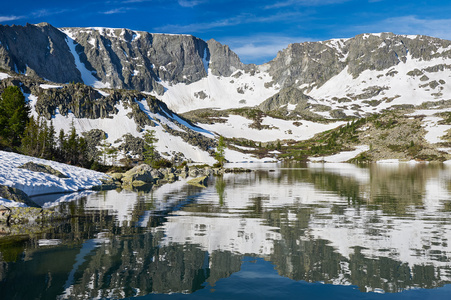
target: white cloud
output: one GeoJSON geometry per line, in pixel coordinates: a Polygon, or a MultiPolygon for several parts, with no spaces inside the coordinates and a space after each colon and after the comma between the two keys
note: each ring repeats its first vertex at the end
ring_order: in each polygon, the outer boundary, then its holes
{"type": "Polygon", "coordinates": [[[127,8],[122,7],[118,8],[112,9],[101,13],[108,15],[113,14],[124,13],[131,8],[127,8]]]}
{"type": "Polygon", "coordinates": [[[206,0],[178,0],[179,5],[183,7],[193,7],[204,3],[208,1],[206,0]]]}
{"type": "Polygon", "coordinates": [[[153,0],[124,0],[126,1],[122,1],[122,3],[139,3],[146,2],[150,2],[153,0]]]}
{"type": "Polygon", "coordinates": [[[280,1],[270,5],[265,6],[265,9],[270,9],[286,7],[291,6],[320,6],[334,4],[338,4],[350,1],[352,0],[287,0],[285,1],[280,1]]]}
{"type": "Polygon", "coordinates": [[[215,21],[211,22],[199,23],[184,25],[167,25],[155,28],[155,30],[162,32],[175,33],[185,33],[202,32],[206,31],[210,29],[226,27],[234,26],[242,24],[261,23],[265,23],[283,20],[286,20],[292,17],[298,17],[303,14],[296,12],[291,12],[289,13],[283,13],[267,16],[257,16],[250,14],[243,14],[233,17],[225,19],[215,21]]]}
{"type": "Polygon", "coordinates": [[[4,22],[16,20],[24,18],[23,16],[16,16],[13,15],[9,16],[0,16],[0,22],[4,22]]]}

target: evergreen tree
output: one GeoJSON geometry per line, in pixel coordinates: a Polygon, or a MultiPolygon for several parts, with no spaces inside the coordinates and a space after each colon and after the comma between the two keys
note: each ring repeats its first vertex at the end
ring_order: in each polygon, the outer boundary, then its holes
{"type": "Polygon", "coordinates": [[[71,164],[76,164],[77,159],[78,155],[78,144],[77,135],[74,123],[74,120],[72,120],[70,131],[68,135],[67,140],[65,144],[66,145],[65,149],[66,155],[66,160],[71,164]]]}
{"type": "Polygon", "coordinates": [[[143,159],[146,164],[152,164],[152,163],[155,159],[155,144],[158,140],[155,136],[155,131],[153,130],[147,130],[144,134],[144,144],[143,155],[143,159]]]}
{"type": "Polygon", "coordinates": [[[2,92],[0,99],[0,138],[5,141],[8,146],[19,146],[24,131],[29,118],[30,109],[26,101],[24,96],[19,88],[15,86],[9,86],[2,92]]]}
{"type": "Polygon", "coordinates": [[[53,124],[53,123],[52,119],[48,128],[47,133],[45,139],[46,143],[44,149],[44,156],[48,159],[52,159],[53,161],[56,157],[56,145],[55,147],[56,141],[55,133],[55,128],[53,124]]]}
{"type": "Polygon", "coordinates": [[[64,161],[64,159],[63,159],[66,155],[66,151],[65,153],[66,147],[65,142],[66,144],[66,139],[65,134],[63,129],[60,129],[58,140],[58,156],[60,161],[64,161]]]}
{"type": "Polygon", "coordinates": [[[217,150],[215,153],[215,159],[216,159],[219,166],[222,168],[225,162],[225,146],[224,137],[220,135],[218,143],[217,150]]]}
{"type": "Polygon", "coordinates": [[[87,157],[88,157],[87,141],[83,137],[79,137],[77,134],[77,148],[78,150],[75,164],[79,165],[83,167],[88,167],[91,165],[92,161],[89,161],[87,157]]]}
{"type": "Polygon", "coordinates": [[[20,151],[24,154],[31,156],[37,156],[39,152],[38,145],[37,146],[39,132],[39,128],[37,123],[34,118],[35,117],[31,117],[27,123],[21,140],[21,144],[20,151]]]}

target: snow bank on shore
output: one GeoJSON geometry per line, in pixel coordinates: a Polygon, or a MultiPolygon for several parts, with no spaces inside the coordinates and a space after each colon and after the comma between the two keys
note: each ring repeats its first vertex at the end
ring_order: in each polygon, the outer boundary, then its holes
{"type": "Polygon", "coordinates": [[[309,157],[310,162],[319,162],[338,163],[345,162],[353,158],[354,158],[361,153],[362,153],[369,150],[369,146],[365,145],[360,145],[362,146],[357,146],[355,150],[351,151],[344,151],[334,155],[329,156],[315,157],[309,157]]]}
{"type": "MultiPolygon", "coordinates": [[[[0,184],[20,189],[25,192],[28,196],[33,196],[43,194],[65,192],[70,192],[88,189],[101,184],[100,178],[107,176],[104,173],[98,172],[47,160],[32,157],[9,152],[0,151],[0,184]],[[36,163],[48,165],[69,177],[70,178],[59,178],[53,175],[37,172],[33,172],[25,169],[17,168],[30,161],[36,163]]],[[[7,206],[12,206],[12,202],[8,200],[0,198],[0,204],[7,206]]]]}

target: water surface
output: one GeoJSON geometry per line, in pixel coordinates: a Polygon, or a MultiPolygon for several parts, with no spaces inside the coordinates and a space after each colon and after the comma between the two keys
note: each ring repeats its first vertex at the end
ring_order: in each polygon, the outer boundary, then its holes
{"type": "Polygon", "coordinates": [[[42,234],[6,242],[0,238],[0,293],[8,299],[56,299],[185,298],[280,298],[331,299],[446,299],[451,297],[451,208],[451,168],[443,165],[371,165],[362,167],[345,164],[316,164],[285,166],[265,164],[254,166],[256,172],[210,177],[207,188],[189,186],[184,180],[162,186],[152,191],[110,191],[67,196],[58,199],[41,197],[38,202],[78,216],[67,222],[63,222],[42,234]]]}

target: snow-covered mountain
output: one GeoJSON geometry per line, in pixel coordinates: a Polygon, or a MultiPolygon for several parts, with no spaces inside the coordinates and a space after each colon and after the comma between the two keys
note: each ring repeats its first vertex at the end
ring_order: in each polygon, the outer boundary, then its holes
{"type": "MultiPolygon", "coordinates": [[[[190,35],[155,34],[125,29],[99,28],[56,28],[45,22],[37,25],[17,26],[0,26],[0,68],[6,71],[24,74],[29,78],[39,78],[60,84],[80,82],[98,89],[120,89],[135,90],[160,100],[173,112],[182,113],[198,109],[229,109],[256,107],[265,113],[274,112],[297,120],[338,119],[350,116],[363,116],[389,109],[418,106],[426,102],[429,107],[447,102],[451,95],[451,89],[448,83],[451,79],[451,41],[424,36],[410,36],[387,33],[358,35],[354,38],[292,44],[280,51],[273,60],[262,65],[243,64],[235,53],[215,40],[205,41],[190,35]]],[[[267,127],[252,130],[248,119],[232,114],[213,124],[199,124],[209,130],[195,129],[214,139],[214,132],[231,137],[241,137],[263,142],[281,139],[303,140],[319,132],[339,126],[342,122],[326,124],[286,121],[269,117],[263,120],[267,127]]],[[[121,96],[113,103],[111,113],[88,121],[75,115],[77,130],[84,131],[100,127],[115,139],[126,133],[139,136],[141,131],[136,129],[136,124],[126,117],[129,112],[120,100],[121,96]]],[[[212,161],[207,151],[193,148],[188,151],[186,141],[175,143],[173,135],[161,126],[157,127],[157,135],[161,142],[158,150],[164,152],[183,152],[196,161],[212,161]],[[188,154],[192,151],[203,154],[188,154]]],[[[54,116],[57,127],[64,128],[71,119],[70,114],[60,116],[57,110],[44,112],[36,108],[39,115],[54,116]]],[[[149,119],[155,121],[155,116],[147,114],[144,95],[135,100],[129,97],[149,119]]],[[[228,155],[237,160],[251,160],[243,155],[228,155]]],[[[30,100],[35,101],[42,95],[30,94],[30,100]]],[[[107,96],[99,94],[90,100],[96,100],[107,96]]],[[[169,126],[177,131],[179,121],[174,119],[177,124],[169,126]]],[[[113,93],[104,90],[97,93],[113,93]]],[[[2,78],[10,76],[3,72],[2,78]]]]}

